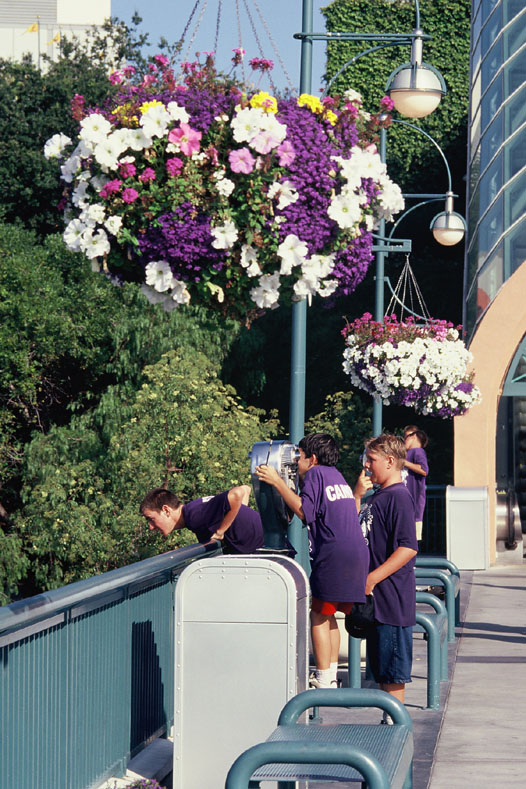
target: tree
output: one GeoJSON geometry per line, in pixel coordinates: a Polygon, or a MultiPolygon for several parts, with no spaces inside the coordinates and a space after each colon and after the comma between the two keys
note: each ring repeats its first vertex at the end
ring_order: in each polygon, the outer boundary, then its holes
{"type": "Polygon", "coordinates": [[[233,389],[222,384],[217,376],[215,364],[193,349],[182,348],[164,355],[158,363],[145,367],[142,387],[130,397],[124,386],[110,387],[94,410],[72,419],[70,425],[52,428],[48,435],[36,436],[26,448],[24,466],[23,508],[16,517],[16,525],[32,568],[31,581],[35,589],[51,588],[99,573],[196,540],[189,533],[176,533],[168,543],[148,532],[138,511],[139,503],[148,489],[165,484],[184,500],[218,492],[248,481],[247,452],[253,443],[277,435],[279,427],[275,418],[265,419],[262,412],[242,406],[233,389]]]}

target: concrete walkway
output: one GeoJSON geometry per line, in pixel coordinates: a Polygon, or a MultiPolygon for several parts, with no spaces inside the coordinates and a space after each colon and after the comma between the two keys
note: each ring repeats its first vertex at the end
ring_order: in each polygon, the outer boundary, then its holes
{"type": "MultiPolygon", "coordinates": [[[[526,742],[525,731],[526,695],[526,565],[509,565],[472,573],[470,593],[464,613],[452,679],[431,769],[429,789],[446,789],[475,786],[479,789],[526,786],[526,742]]],[[[423,785],[415,784],[415,789],[424,789],[423,785]]]]}

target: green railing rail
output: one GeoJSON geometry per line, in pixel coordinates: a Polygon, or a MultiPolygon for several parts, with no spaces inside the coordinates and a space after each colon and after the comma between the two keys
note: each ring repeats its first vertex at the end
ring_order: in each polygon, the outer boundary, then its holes
{"type": "Polygon", "coordinates": [[[424,513],[423,526],[423,538],[422,553],[429,554],[446,557],[446,485],[442,484],[438,485],[426,485],[426,505],[424,513]]]}
{"type": "Polygon", "coordinates": [[[0,608],[0,789],[88,789],[115,775],[123,775],[128,760],[151,740],[167,733],[173,721],[174,592],[179,574],[192,560],[218,551],[218,542],[180,549],[0,608]]]}

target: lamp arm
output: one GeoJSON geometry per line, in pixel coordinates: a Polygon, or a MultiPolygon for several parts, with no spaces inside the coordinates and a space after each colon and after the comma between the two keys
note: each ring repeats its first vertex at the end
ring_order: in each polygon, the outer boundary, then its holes
{"type": "Polygon", "coordinates": [[[350,66],[363,57],[387,47],[406,45],[410,39],[407,41],[400,40],[398,41],[391,41],[382,43],[361,52],[354,56],[343,65],[334,76],[330,79],[322,93],[323,98],[330,89],[332,85],[341,74],[350,66]]]}
{"type": "Polygon", "coordinates": [[[394,224],[387,238],[388,240],[392,239],[393,235],[401,221],[410,213],[416,209],[422,206],[432,202],[438,202],[444,199],[444,195],[439,197],[433,198],[422,201],[412,206],[405,211],[397,220],[394,224]]]}
{"type": "Polygon", "coordinates": [[[452,192],[452,180],[450,168],[448,162],[444,153],[439,145],[436,141],[430,134],[420,127],[407,121],[400,119],[395,119],[393,118],[391,122],[404,125],[416,130],[422,134],[428,139],[429,139],[439,152],[442,158],[446,168],[448,180],[448,192],[452,192]]]}

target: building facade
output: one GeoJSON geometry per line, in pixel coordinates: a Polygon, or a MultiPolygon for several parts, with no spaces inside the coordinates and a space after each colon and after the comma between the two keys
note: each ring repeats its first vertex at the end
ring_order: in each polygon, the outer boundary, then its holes
{"type": "Polygon", "coordinates": [[[61,37],[65,34],[82,38],[92,25],[101,25],[105,19],[111,16],[111,0],[91,0],[88,4],[77,0],[4,0],[0,0],[0,58],[18,61],[27,54],[31,55],[33,62],[40,67],[44,54],[55,60],[60,54],[61,37]]]}
{"type": "Polygon", "coordinates": [[[475,359],[476,379],[482,391],[483,402],[464,417],[455,419],[455,486],[487,486],[490,504],[489,533],[490,561],[522,557],[522,531],[526,532],[526,340],[526,188],[526,3],[522,0],[473,0],[471,30],[471,99],[468,149],[468,235],[466,249],[464,292],[464,323],[467,341],[475,359]]]}

